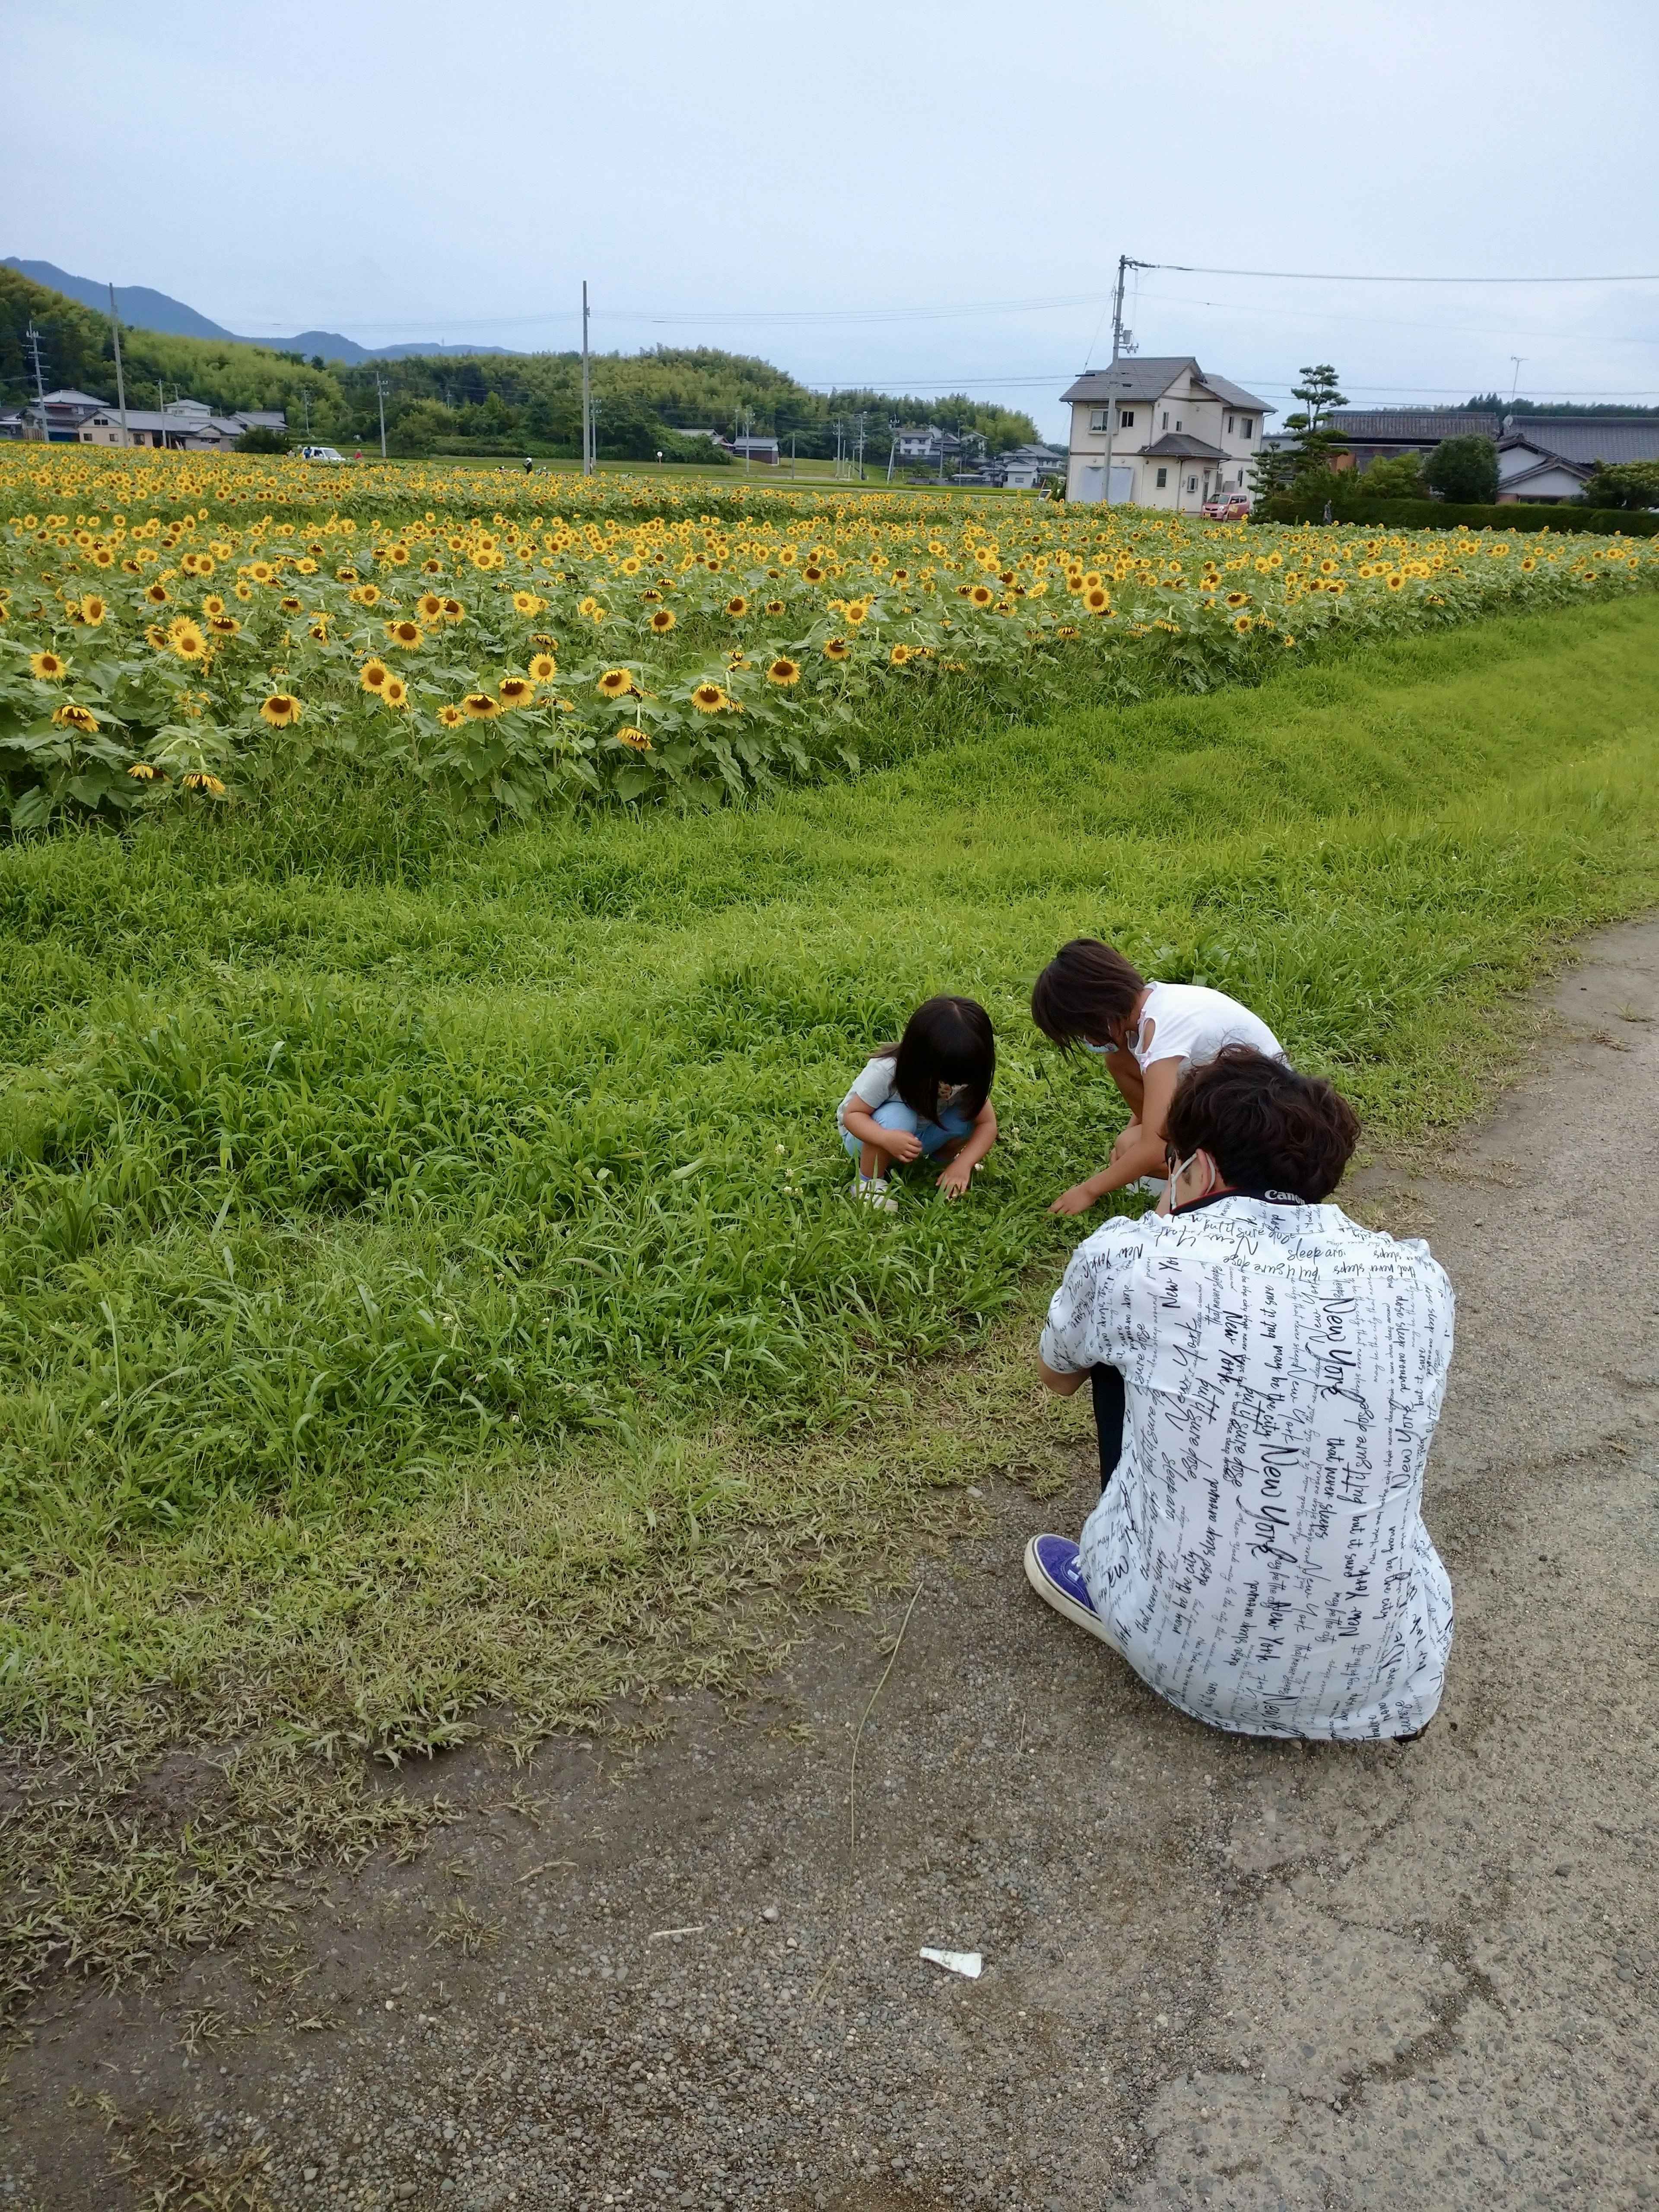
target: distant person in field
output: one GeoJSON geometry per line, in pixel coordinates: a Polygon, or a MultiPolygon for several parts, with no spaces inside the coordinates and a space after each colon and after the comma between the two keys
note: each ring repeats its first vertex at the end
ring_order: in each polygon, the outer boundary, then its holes
{"type": "Polygon", "coordinates": [[[1284,1050],[1272,1030],[1252,1011],[1223,993],[1198,985],[1148,981],[1121,953],[1096,939],[1078,938],[1064,946],[1036,979],[1030,999],[1035,1022],[1063,1052],[1077,1045],[1102,1057],[1130,1110],[1131,1121],[1115,1141],[1107,1166],[1061,1194],[1049,1209],[1060,1214],[1079,1215],[1111,1192],[1141,1183],[1161,1194],[1168,1108],[1182,1071],[1206,1064],[1229,1044],[1243,1044],[1282,1060],[1284,1050]]]}
{"type": "Polygon", "coordinates": [[[1248,1735],[1335,1741],[1405,1740],[1421,1731],[1438,1707],[1453,1631],[1451,1586],[1421,1517],[1423,1478],[1452,1356],[1454,1293],[1425,1244],[1364,1229],[1328,1200],[1352,1153],[1359,1125],[1334,1088],[1247,1048],[1231,1047],[1182,1078],[1168,1110],[1169,1212],[1109,1219],[1078,1247],[1050,1306],[1038,1357],[1042,1383],[1066,1396],[1105,1367],[1127,1387],[1127,1418],[1099,1439],[1105,1490],[1075,1542],[1043,1534],[1027,1547],[1026,1577],[1048,1605],[1119,1653],[1153,1690],[1194,1719],[1248,1735]]]}
{"type": "Polygon", "coordinates": [[[997,1121],[989,1095],[995,1073],[995,1043],[991,1023],[983,1007],[968,998],[945,995],[933,997],[915,1010],[898,1043],[878,1045],[837,1111],[845,1147],[859,1163],[854,1195],[888,1211],[897,1211],[888,1185],[891,1171],[923,1158],[941,1162],[938,1186],[948,1200],[966,1194],[972,1174],[996,1142],[997,1121]]]}

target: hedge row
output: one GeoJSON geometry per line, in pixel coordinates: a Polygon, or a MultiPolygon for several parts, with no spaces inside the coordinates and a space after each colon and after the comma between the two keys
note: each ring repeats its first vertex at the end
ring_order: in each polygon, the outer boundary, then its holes
{"type": "MultiPolygon", "coordinates": [[[[1332,508],[1334,521],[1405,529],[1498,529],[1649,537],[1659,532],[1659,514],[1638,510],[1594,509],[1572,505],[1510,504],[1459,504],[1428,499],[1337,500],[1332,508]]],[[[1257,522],[1316,523],[1323,519],[1324,499],[1282,495],[1259,504],[1251,518],[1257,522]]]]}

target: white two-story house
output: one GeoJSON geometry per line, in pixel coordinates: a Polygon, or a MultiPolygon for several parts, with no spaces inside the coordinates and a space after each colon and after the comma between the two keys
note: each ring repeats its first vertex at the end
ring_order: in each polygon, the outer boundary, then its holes
{"type": "Polygon", "coordinates": [[[1111,369],[1086,373],[1061,396],[1072,409],[1066,496],[1073,501],[1133,504],[1195,513],[1212,497],[1251,494],[1265,416],[1273,411],[1261,399],[1219,377],[1206,374],[1192,357],[1127,357],[1111,369]],[[1111,425],[1110,484],[1106,471],[1109,422],[1111,425]]]}

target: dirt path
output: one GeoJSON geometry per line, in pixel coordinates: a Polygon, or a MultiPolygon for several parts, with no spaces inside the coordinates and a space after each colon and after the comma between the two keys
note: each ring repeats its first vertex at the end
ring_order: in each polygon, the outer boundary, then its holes
{"type": "Polygon", "coordinates": [[[1365,1194],[1393,1225],[1425,1231],[1460,1289],[1459,1353],[1431,1476],[1429,1519],[1454,1573],[1458,1629],[1447,1702],[1419,1745],[1361,1751],[1262,1745],[1209,1734],[1158,1704],[1118,1661],[1042,1609],[1024,1588],[1019,1547],[1033,1526],[1074,1527],[1090,1498],[1081,1425],[1073,1493],[1040,1508],[1014,1488],[987,1497],[978,1532],[923,1571],[902,1644],[902,1601],[872,1620],[830,1624],[740,1708],[687,1698],[629,1753],[562,1741],[521,1771],[475,1752],[432,1778],[468,1815],[413,1865],[380,1864],[300,1904],[284,1936],[198,1961],[150,1999],[60,1990],[9,2064],[13,2130],[0,2146],[0,2207],[168,2203],[449,2208],[634,2206],[1274,2208],[1632,2206],[1654,2199],[1659,1944],[1652,1778],[1659,1742],[1653,1620],[1659,1438],[1659,922],[1609,932],[1552,993],[1559,1047],[1491,1125],[1457,1145],[1449,1176],[1365,1194]],[[982,1951],[977,1983],[921,1963],[923,1943],[982,1951]],[[885,1678],[858,1747],[857,1844],[849,1869],[848,1781],[856,1724],[885,1678]]]}

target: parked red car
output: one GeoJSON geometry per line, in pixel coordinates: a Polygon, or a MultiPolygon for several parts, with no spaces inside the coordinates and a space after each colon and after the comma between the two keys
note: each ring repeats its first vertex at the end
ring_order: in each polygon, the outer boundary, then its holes
{"type": "Polygon", "coordinates": [[[1218,496],[1206,502],[1201,508],[1202,515],[1207,519],[1232,521],[1246,519],[1251,511],[1251,500],[1242,493],[1218,496]]]}

